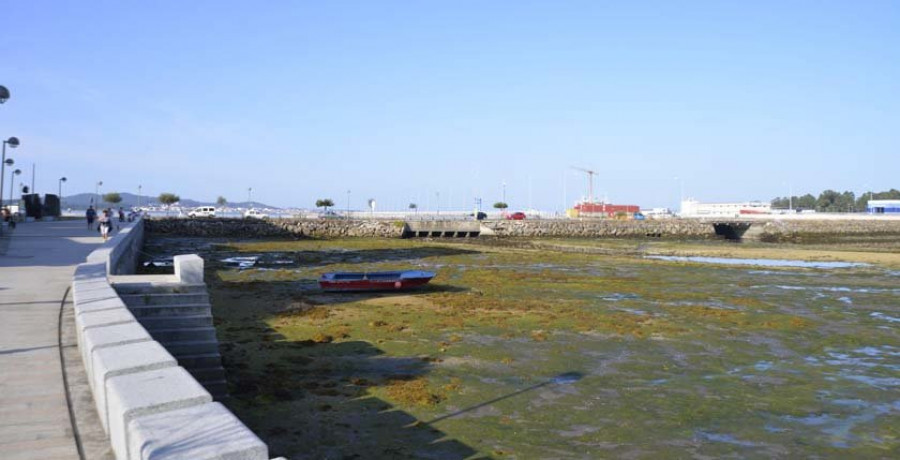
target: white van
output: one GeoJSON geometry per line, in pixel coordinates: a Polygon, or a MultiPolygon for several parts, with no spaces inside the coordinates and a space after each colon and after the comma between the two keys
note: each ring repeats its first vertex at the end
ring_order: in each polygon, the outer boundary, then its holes
{"type": "Polygon", "coordinates": [[[264,219],[268,217],[268,215],[258,210],[254,209],[249,209],[244,213],[244,217],[249,218],[264,219]]]}
{"type": "Polygon", "coordinates": [[[215,207],[207,206],[199,207],[194,209],[188,213],[188,217],[215,217],[215,207]]]}

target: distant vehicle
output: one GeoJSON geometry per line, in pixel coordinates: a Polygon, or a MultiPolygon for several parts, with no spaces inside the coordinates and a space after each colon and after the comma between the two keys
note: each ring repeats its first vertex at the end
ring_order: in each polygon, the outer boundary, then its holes
{"type": "Polygon", "coordinates": [[[633,214],[633,219],[636,220],[645,220],[646,218],[642,213],[638,212],[637,212],[633,214]]]}
{"type": "Polygon", "coordinates": [[[507,217],[508,220],[525,220],[526,216],[524,212],[514,212],[516,213],[509,214],[507,217]]]}
{"type": "Polygon", "coordinates": [[[319,216],[320,219],[340,219],[341,217],[340,215],[333,211],[329,211],[322,212],[319,216]]]}
{"type": "Polygon", "coordinates": [[[474,217],[475,217],[476,220],[483,220],[487,218],[487,214],[483,212],[478,212],[474,214],[469,214],[469,216],[474,217]]]}
{"type": "Polygon", "coordinates": [[[268,215],[258,210],[254,209],[249,209],[243,214],[244,218],[249,218],[264,219],[268,217],[268,215]]]}
{"type": "Polygon", "coordinates": [[[207,206],[199,207],[192,210],[188,213],[188,217],[215,217],[216,213],[215,211],[215,207],[207,206]]]}

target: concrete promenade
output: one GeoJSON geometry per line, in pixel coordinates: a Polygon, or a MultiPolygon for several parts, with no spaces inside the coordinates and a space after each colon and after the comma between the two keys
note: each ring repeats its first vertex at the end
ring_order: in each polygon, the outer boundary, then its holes
{"type": "MultiPolygon", "coordinates": [[[[60,313],[64,301],[70,304],[73,296],[66,296],[76,265],[103,242],[96,231],[89,231],[83,221],[21,223],[10,238],[4,254],[0,247],[0,458],[7,460],[22,459],[78,459],[79,455],[63,378],[60,344],[65,348],[74,347],[74,340],[65,338],[72,335],[65,330],[61,339],[60,313]]],[[[67,361],[70,369],[73,364],[67,361]]]]}

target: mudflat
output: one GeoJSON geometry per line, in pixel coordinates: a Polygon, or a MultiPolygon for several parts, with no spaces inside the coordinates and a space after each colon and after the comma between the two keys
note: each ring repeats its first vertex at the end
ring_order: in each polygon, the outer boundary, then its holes
{"type": "Polygon", "coordinates": [[[265,241],[198,240],[156,236],[146,243],[148,253],[200,252],[207,262],[207,279],[232,397],[226,404],[268,444],[273,454],[297,458],[495,458],[694,457],[883,457],[900,450],[900,285],[900,245],[884,239],[815,245],[635,240],[524,239],[462,242],[364,239],[265,241]],[[439,273],[427,288],[407,293],[324,294],[314,281],[323,271],[403,269],[427,269],[439,273]],[[221,262],[230,256],[260,256],[256,266],[241,269],[221,262]],[[766,260],[813,262],[771,266],[766,260]]]}

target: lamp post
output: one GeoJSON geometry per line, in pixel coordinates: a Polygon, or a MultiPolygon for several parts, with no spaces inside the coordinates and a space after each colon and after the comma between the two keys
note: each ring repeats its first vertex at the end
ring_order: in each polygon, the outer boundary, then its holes
{"type": "Polygon", "coordinates": [[[103,184],[102,180],[96,183],[95,193],[97,198],[97,200],[95,204],[98,208],[99,210],[100,202],[100,188],[103,184]]]}
{"type": "Polygon", "coordinates": [[[141,194],[142,186],[140,185],[138,185],[138,208],[142,207],[141,206],[141,194]]]}
{"type": "Polygon", "coordinates": [[[674,179],[679,182],[679,210],[682,211],[684,210],[682,209],[684,198],[684,186],[683,179],[680,178],[676,176],[674,179]]]}
{"type": "Polygon", "coordinates": [[[789,183],[789,211],[791,211],[793,210],[792,201],[793,194],[792,189],[792,185],[793,184],[789,183]]]}
{"type": "MultiPolygon", "coordinates": [[[[6,159],[5,155],[7,143],[12,149],[18,147],[20,143],[17,137],[11,137],[3,141],[2,152],[2,160],[0,160],[0,204],[4,203],[3,202],[3,179],[5,175],[5,171],[6,159]]],[[[6,93],[8,99],[8,89],[6,93]]]]}
{"type": "Polygon", "coordinates": [[[62,183],[66,182],[68,178],[64,177],[61,177],[58,181],[58,194],[60,202],[60,211],[61,213],[62,205],[62,183]]]}
{"type": "Polygon", "coordinates": [[[351,190],[348,189],[347,192],[347,206],[346,211],[347,219],[350,219],[350,202],[351,190]]]}
{"type": "MultiPolygon", "coordinates": [[[[12,205],[13,199],[13,191],[14,177],[21,174],[21,170],[20,169],[16,169],[11,172],[10,195],[10,206],[12,205]]],[[[11,163],[10,166],[12,165],[11,163]]]]}

